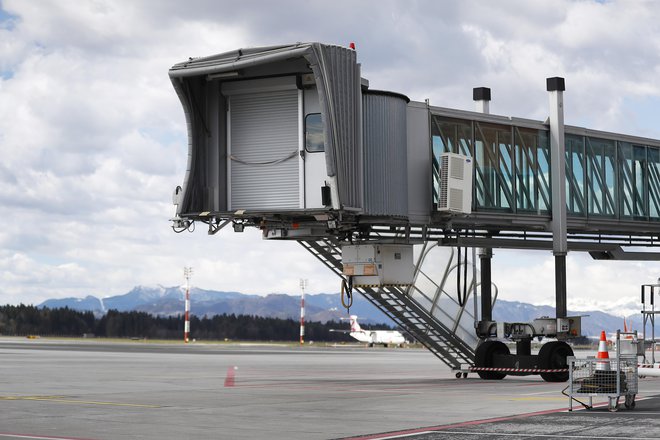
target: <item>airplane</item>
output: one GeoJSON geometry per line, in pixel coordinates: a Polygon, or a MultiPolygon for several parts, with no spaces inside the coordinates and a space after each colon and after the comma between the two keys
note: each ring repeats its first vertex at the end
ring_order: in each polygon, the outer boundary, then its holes
{"type": "Polygon", "coordinates": [[[402,346],[407,342],[404,337],[399,331],[393,330],[363,330],[357,322],[357,315],[350,315],[350,328],[349,335],[360,342],[367,343],[372,347],[377,344],[382,344],[385,348],[389,345],[397,345],[402,346]]]}

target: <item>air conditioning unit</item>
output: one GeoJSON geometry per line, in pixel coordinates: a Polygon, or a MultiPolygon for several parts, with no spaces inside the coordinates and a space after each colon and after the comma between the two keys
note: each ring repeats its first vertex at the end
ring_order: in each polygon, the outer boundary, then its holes
{"type": "Polygon", "coordinates": [[[460,214],[470,214],[472,203],[472,185],[473,181],[472,176],[473,162],[472,158],[458,154],[452,153],[442,153],[440,156],[440,183],[439,188],[438,211],[455,213],[460,214]]]}

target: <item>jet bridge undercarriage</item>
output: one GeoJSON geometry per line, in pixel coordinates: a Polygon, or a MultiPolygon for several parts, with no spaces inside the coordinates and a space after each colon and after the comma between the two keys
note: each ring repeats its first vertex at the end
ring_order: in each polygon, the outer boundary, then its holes
{"type": "MultiPolygon", "coordinates": [[[[552,250],[552,233],[529,224],[527,229],[505,230],[511,224],[501,223],[496,225],[486,216],[480,220],[478,214],[473,214],[470,225],[475,229],[460,229],[461,221],[455,218],[438,227],[418,227],[388,219],[380,222],[373,218],[364,219],[350,213],[325,212],[313,215],[267,214],[243,212],[225,216],[203,215],[187,221],[201,220],[208,225],[208,234],[214,234],[230,224],[235,232],[241,232],[247,227],[259,228],[266,240],[295,240],[341,278],[345,284],[362,295],[457,373],[457,377],[473,371],[486,379],[500,379],[508,375],[525,375],[540,374],[545,381],[566,381],[566,357],[572,355],[572,350],[565,340],[580,336],[580,317],[542,317],[531,322],[499,322],[492,319],[492,312],[497,296],[497,287],[492,284],[490,269],[493,248],[552,250]],[[364,272],[348,271],[343,248],[373,246],[408,246],[417,250],[410,279],[395,283],[373,278],[370,282],[356,281],[364,272]],[[538,354],[532,354],[531,345],[534,338],[555,338],[559,340],[544,344],[538,354]],[[503,340],[515,341],[516,350],[513,355],[503,340]],[[463,259],[457,257],[458,249],[463,249],[463,259]]],[[[641,259],[658,259],[660,254],[652,252],[624,252],[625,247],[657,247],[660,243],[657,235],[617,235],[568,231],[568,250],[589,252],[596,258],[641,259]]]]}

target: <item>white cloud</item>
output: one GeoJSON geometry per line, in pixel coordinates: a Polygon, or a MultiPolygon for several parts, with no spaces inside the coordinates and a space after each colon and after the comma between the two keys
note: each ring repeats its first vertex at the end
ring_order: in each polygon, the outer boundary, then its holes
{"type": "MultiPolygon", "coordinates": [[[[629,108],[640,99],[660,97],[656,78],[660,69],[657,16],[660,8],[653,3],[504,1],[397,2],[393,1],[282,2],[150,1],[31,2],[6,0],[0,6],[14,17],[0,25],[0,205],[5,209],[0,225],[0,280],[4,285],[0,302],[38,302],[49,297],[120,294],[137,284],[180,285],[183,265],[196,267],[193,283],[200,287],[258,293],[298,291],[298,278],[309,278],[311,292],[338,291],[338,278],[294,242],[262,242],[258,230],[235,235],[229,228],[210,238],[201,227],[193,234],[174,234],[169,227],[171,190],[183,180],[187,153],[184,115],[166,73],[170,66],[191,56],[202,56],[243,47],[305,41],[340,43],[356,42],[364,73],[374,88],[394,90],[442,107],[472,108],[471,87],[486,86],[493,88],[492,112],[543,119],[547,113],[546,76],[563,75],[567,80],[566,104],[567,122],[623,132],[635,127],[660,138],[660,128],[629,108]]],[[[495,252],[494,276],[503,298],[552,303],[554,270],[550,253],[495,252]]],[[[595,263],[583,255],[570,255],[569,260],[569,297],[613,299],[655,276],[652,264],[595,263]]]]}

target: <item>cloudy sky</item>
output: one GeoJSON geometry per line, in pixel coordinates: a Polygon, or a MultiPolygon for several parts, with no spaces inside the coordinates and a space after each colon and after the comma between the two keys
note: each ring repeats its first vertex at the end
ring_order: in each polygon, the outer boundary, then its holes
{"type": "MultiPolygon", "coordinates": [[[[273,2],[198,0],[128,0],[52,1],[0,0],[0,208],[0,303],[35,303],[53,297],[123,294],[135,285],[181,285],[183,266],[194,266],[193,283],[201,288],[259,293],[298,291],[298,278],[308,278],[310,292],[336,292],[340,281],[295,243],[263,242],[257,230],[238,234],[228,230],[210,238],[202,228],[191,234],[174,234],[169,226],[172,190],[183,181],[187,150],[184,115],[167,76],[168,67],[191,56],[203,56],[244,47],[307,41],[357,45],[358,57],[373,88],[399,91],[418,101],[429,98],[433,105],[472,110],[471,89],[477,86],[492,87],[491,113],[545,120],[548,110],[545,77],[566,77],[566,121],[570,124],[660,138],[660,3],[612,1],[391,1],[273,2]]],[[[639,284],[655,281],[660,274],[658,263],[596,263],[584,254],[570,254],[568,271],[569,305],[578,306],[594,301],[613,302],[624,296],[636,298],[639,284]]],[[[553,303],[553,257],[547,252],[495,251],[494,280],[500,287],[500,298],[538,303],[553,303]]]]}

